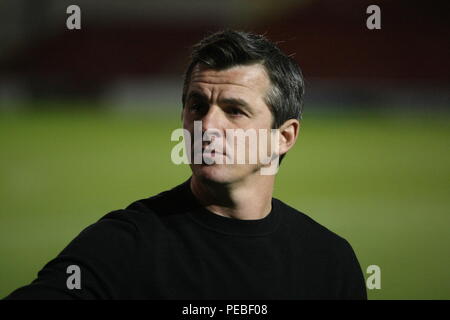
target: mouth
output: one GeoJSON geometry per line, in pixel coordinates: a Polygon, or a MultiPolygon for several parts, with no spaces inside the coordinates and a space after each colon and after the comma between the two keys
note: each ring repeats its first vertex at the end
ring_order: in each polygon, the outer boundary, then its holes
{"type": "MultiPolygon", "coordinates": [[[[219,155],[226,156],[226,153],[224,152],[220,152],[214,148],[211,149],[212,146],[211,143],[205,142],[203,142],[202,147],[202,151],[201,149],[202,154],[213,155],[211,156],[219,155]],[[208,146],[211,148],[205,152],[205,151],[208,146]]],[[[216,146],[217,148],[217,145],[216,146]]]]}
{"type": "Polygon", "coordinates": [[[222,156],[226,157],[226,154],[219,152],[215,150],[204,151],[207,149],[203,148],[202,150],[202,154],[206,156],[210,156],[213,157],[218,156],[222,156]]]}
{"type": "Polygon", "coordinates": [[[196,153],[194,150],[194,155],[200,155],[200,151],[201,152],[202,162],[203,165],[207,165],[220,164],[225,164],[226,159],[228,156],[224,153],[214,149],[206,149],[207,146],[204,145],[201,150],[202,151],[198,150],[196,153]],[[205,163],[205,161],[210,162],[212,159],[213,163],[205,163]],[[218,164],[217,161],[221,161],[218,164]],[[209,161],[205,159],[210,159],[209,161]]]}

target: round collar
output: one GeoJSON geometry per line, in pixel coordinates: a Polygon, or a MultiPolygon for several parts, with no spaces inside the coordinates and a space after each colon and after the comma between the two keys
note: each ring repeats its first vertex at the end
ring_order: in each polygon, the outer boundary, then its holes
{"type": "Polygon", "coordinates": [[[264,218],[252,220],[245,220],[226,217],[210,211],[200,204],[195,196],[192,192],[190,185],[190,178],[180,186],[189,205],[187,206],[188,210],[187,214],[198,224],[210,230],[223,234],[239,236],[263,236],[274,232],[279,224],[280,220],[279,204],[276,199],[272,198],[272,203],[271,211],[264,218]]]}

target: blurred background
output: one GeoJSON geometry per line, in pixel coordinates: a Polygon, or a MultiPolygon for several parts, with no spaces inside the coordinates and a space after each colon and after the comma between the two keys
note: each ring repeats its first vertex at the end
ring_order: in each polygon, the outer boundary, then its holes
{"type": "Polygon", "coordinates": [[[180,126],[182,80],[191,46],[210,33],[227,27],[264,34],[297,60],[306,78],[304,119],[297,144],[284,161],[278,175],[275,195],[351,242],[367,279],[369,264],[381,267],[381,289],[368,290],[369,299],[450,299],[450,144],[450,111],[449,12],[444,1],[364,0],[192,1],[129,1],[1,0],[0,7],[0,297],[32,281],[45,263],[54,257],[82,230],[110,211],[123,208],[135,200],[149,197],[183,182],[191,174],[188,166],[175,166],[170,159],[170,151],[176,143],[169,140],[171,132],[180,126]],[[67,30],[67,7],[73,3],[81,7],[81,30],[67,30]],[[371,3],[381,7],[381,30],[368,30],[366,9],[371,3]]]}

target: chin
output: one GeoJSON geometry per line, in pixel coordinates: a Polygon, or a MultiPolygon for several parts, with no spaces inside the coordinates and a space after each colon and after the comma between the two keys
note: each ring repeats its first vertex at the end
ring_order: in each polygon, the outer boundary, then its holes
{"type": "Polygon", "coordinates": [[[206,182],[222,184],[225,184],[233,181],[232,173],[231,175],[229,168],[227,168],[223,165],[219,165],[215,164],[211,165],[207,165],[203,164],[204,165],[192,165],[191,167],[193,174],[198,178],[206,182]]]}
{"type": "Polygon", "coordinates": [[[219,184],[227,184],[239,181],[244,179],[249,176],[253,174],[255,169],[247,166],[235,165],[212,164],[214,165],[191,165],[192,172],[197,178],[203,181],[208,183],[219,184]]]}

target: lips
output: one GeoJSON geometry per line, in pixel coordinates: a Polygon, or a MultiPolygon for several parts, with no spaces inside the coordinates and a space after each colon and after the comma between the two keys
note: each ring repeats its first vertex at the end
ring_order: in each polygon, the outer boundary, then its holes
{"type": "MultiPolygon", "coordinates": [[[[211,143],[207,142],[203,142],[202,147],[202,154],[220,155],[226,156],[226,152],[220,152],[215,149],[219,146],[217,146],[217,141],[215,141],[214,144],[215,144],[213,149],[209,150],[206,153],[205,151],[208,146],[210,146],[211,143]]],[[[222,150],[224,149],[223,147],[222,150]]]]}
{"type": "MultiPolygon", "coordinates": [[[[215,164],[225,164],[226,159],[227,155],[214,149],[206,149],[207,146],[206,146],[202,148],[201,152],[202,162],[207,161],[209,161],[205,159],[210,159],[209,162],[212,160],[215,163],[208,163],[208,165],[215,164]],[[219,163],[216,161],[220,161],[219,163]]],[[[211,145],[210,148],[212,147],[211,145]]]]}
{"type": "Polygon", "coordinates": [[[226,155],[226,154],[219,152],[215,150],[210,150],[205,152],[205,148],[202,149],[202,154],[207,156],[210,155],[213,157],[217,155],[227,156],[226,155]]]}

